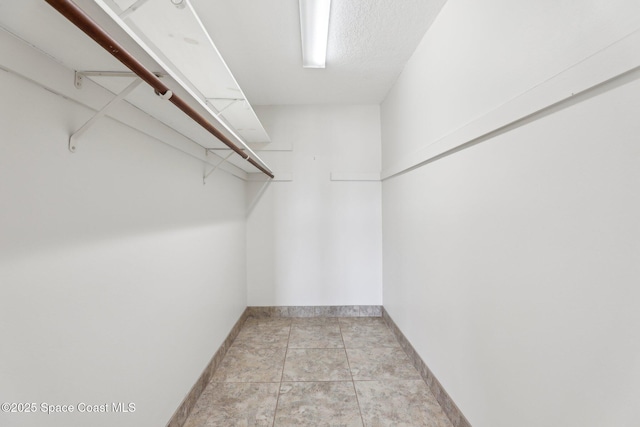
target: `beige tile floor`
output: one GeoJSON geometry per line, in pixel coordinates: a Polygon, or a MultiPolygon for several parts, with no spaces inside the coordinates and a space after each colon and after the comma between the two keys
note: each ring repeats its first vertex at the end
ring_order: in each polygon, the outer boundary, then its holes
{"type": "Polygon", "coordinates": [[[248,319],[185,423],[185,427],[272,426],[363,426],[452,427],[450,422],[387,326],[381,318],[266,318],[248,319]]]}

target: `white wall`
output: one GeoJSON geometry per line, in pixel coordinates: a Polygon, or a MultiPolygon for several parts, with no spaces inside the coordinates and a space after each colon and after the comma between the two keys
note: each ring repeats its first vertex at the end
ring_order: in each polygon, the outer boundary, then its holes
{"type": "Polygon", "coordinates": [[[379,181],[362,182],[330,181],[330,173],[380,173],[380,135],[379,106],[263,106],[255,109],[271,138],[273,146],[289,148],[293,151],[266,151],[259,154],[275,171],[276,177],[292,173],[292,182],[271,182],[256,203],[255,198],[264,184],[257,182],[249,184],[249,205],[255,205],[248,217],[247,229],[248,301],[251,306],[312,305],[378,305],[382,304],[381,213],[381,186],[379,181]]]}
{"type": "Polygon", "coordinates": [[[246,306],[244,182],[220,171],[202,186],[202,163],[133,130],[106,118],[82,136],[77,154],[67,151],[67,137],[92,115],[88,110],[6,72],[0,72],[0,133],[0,337],[0,401],[60,404],[134,402],[137,410],[132,414],[0,414],[0,425],[23,426],[162,426],[167,422],[246,306]]]}
{"type": "MultiPolygon", "coordinates": [[[[629,426],[637,425],[640,391],[640,316],[637,309],[640,302],[640,232],[639,219],[640,147],[639,143],[640,79],[637,73],[606,85],[579,102],[569,103],[514,129],[383,182],[384,305],[474,427],[629,426]]],[[[411,153],[483,115],[640,27],[638,2],[523,2],[449,0],[382,106],[383,169],[411,153]]]]}
{"type": "Polygon", "coordinates": [[[470,0],[449,0],[445,5],[425,36],[382,106],[383,171],[406,156],[411,156],[421,148],[457,130],[557,75],[636,30],[640,27],[640,4],[635,0],[593,0],[589,1],[569,0],[546,0],[526,3],[509,0],[489,0],[481,2],[470,0]]]}

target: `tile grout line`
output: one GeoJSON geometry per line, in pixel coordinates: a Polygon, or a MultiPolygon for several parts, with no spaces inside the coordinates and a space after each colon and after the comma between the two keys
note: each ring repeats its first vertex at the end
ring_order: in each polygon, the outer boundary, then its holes
{"type": "Polygon", "coordinates": [[[342,331],[342,324],[338,318],[338,324],[346,358],[348,364],[349,372],[351,377],[351,381],[353,388],[361,420],[363,427],[365,426],[364,416],[363,418],[362,409],[359,400],[356,387],[355,386],[355,381],[353,375],[347,350],[346,345],[342,331]]]}
{"type": "Polygon", "coordinates": [[[285,351],[285,354],[283,362],[283,367],[280,380],[278,384],[278,395],[276,401],[276,407],[275,405],[272,427],[275,427],[275,424],[281,391],[284,375],[284,371],[286,364],[286,358],[288,354],[290,337],[291,337],[291,330],[293,326],[293,321],[289,325],[289,333],[287,339],[287,343],[285,351]]]}

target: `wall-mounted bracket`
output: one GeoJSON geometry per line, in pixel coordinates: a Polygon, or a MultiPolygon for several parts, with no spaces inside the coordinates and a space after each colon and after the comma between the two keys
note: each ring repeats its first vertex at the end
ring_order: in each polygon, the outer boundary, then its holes
{"type": "MultiPolygon", "coordinates": [[[[229,154],[225,157],[223,157],[221,161],[216,164],[209,172],[205,172],[203,175],[203,185],[207,184],[206,183],[206,179],[216,170],[224,163],[229,159],[234,152],[229,149],[228,148],[229,154]]],[[[206,154],[208,157],[209,152],[218,151],[220,151],[216,149],[206,149],[206,154]]]]}
{"type": "Polygon", "coordinates": [[[74,84],[77,89],[81,89],[83,84],[84,76],[84,74],[80,72],[76,71],[74,77],[74,84]]]}
{"type": "Polygon", "coordinates": [[[143,81],[139,78],[137,78],[132,82],[126,88],[108,103],[89,120],[80,128],[69,137],[69,150],[72,152],[76,152],[77,144],[76,140],[90,127],[98,120],[107,114],[116,104],[122,100],[136,88],[143,81]]]}
{"type": "Polygon", "coordinates": [[[206,148],[206,153],[207,155],[210,153],[223,152],[229,151],[232,149],[225,147],[221,147],[219,148],[206,148]]]}
{"type": "MultiPolygon", "coordinates": [[[[109,77],[120,78],[124,77],[129,78],[135,78],[139,77],[133,72],[119,71],[75,71],[74,84],[77,89],[81,89],[83,85],[84,79],[86,77],[109,77]]],[[[167,75],[163,73],[155,72],[153,74],[160,78],[167,75]]]]}

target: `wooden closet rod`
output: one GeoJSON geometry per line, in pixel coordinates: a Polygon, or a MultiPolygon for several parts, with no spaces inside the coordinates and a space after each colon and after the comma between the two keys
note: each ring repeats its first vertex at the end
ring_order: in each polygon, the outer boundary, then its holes
{"type": "Polygon", "coordinates": [[[154,74],[135,58],[74,3],[69,0],[44,0],[100,45],[123,64],[147,83],[159,94],[165,97],[178,108],[244,159],[269,177],[274,178],[273,174],[235,144],[181,98],[171,92],[169,88],[154,74]]]}

